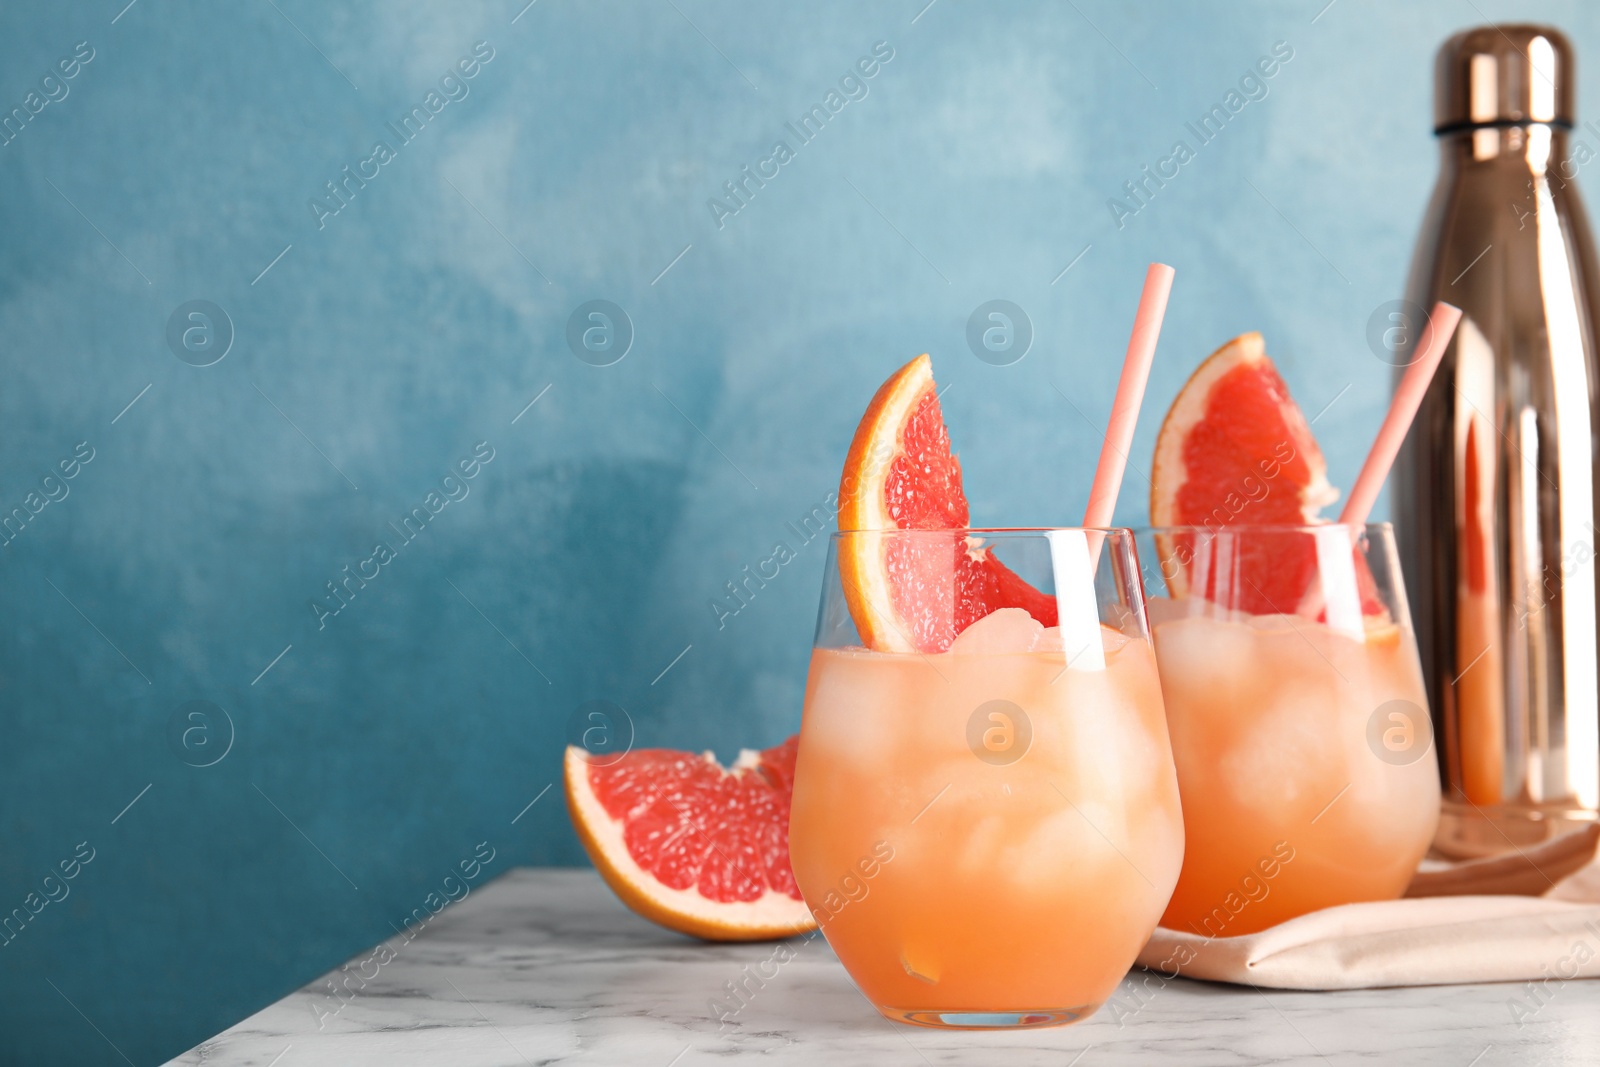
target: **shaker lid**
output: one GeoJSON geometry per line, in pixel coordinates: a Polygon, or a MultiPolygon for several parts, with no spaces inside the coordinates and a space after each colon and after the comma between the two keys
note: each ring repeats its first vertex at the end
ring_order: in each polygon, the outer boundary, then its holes
{"type": "Polygon", "coordinates": [[[1456,33],[1439,48],[1435,70],[1435,132],[1486,125],[1508,125],[1535,122],[1572,126],[1573,118],[1574,55],[1566,35],[1551,27],[1526,23],[1482,26],[1456,33]]]}

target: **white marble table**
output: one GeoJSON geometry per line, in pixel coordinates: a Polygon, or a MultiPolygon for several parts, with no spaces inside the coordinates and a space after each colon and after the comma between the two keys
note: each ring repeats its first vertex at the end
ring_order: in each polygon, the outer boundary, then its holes
{"type": "Polygon", "coordinates": [[[614,1064],[685,1067],[746,1058],[766,1064],[986,1064],[1029,1065],[1347,1063],[1443,1064],[1458,1067],[1600,1063],[1600,981],[1550,983],[1539,996],[1543,1006],[1517,1026],[1509,1002],[1531,1003],[1521,985],[1487,985],[1309,994],[1261,991],[1178,979],[1140,999],[1132,990],[1136,970],[1117,995],[1123,1007],[1070,1027],[1009,1033],[945,1032],[890,1024],[860,997],[822,938],[790,941],[793,958],[777,964],[774,944],[706,945],[661,930],[627,912],[591,871],[516,869],[442,912],[410,942],[398,936],[170,1062],[215,1067],[347,1067],[366,1064],[495,1067],[541,1064],[614,1064]],[[720,1020],[710,1003],[727,999],[729,983],[744,983],[746,1004],[720,1020]],[[350,975],[344,1001],[330,996],[326,981],[350,975]]]}

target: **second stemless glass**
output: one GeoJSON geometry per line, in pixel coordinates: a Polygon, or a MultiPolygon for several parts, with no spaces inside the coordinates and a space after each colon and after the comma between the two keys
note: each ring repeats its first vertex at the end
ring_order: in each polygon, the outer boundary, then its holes
{"type": "Polygon", "coordinates": [[[1170,527],[1140,533],[1150,616],[1182,796],[1187,846],[1182,873],[1161,925],[1214,937],[1255,932],[1297,915],[1335,905],[1400,897],[1431,842],[1439,814],[1440,790],[1426,699],[1390,525],[1170,527]]]}
{"type": "Polygon", "coordinates": [[[1176,881],[1184,844],[1177,789],[1132,536],[1127,530],[947,530],[838,533],[832,537],[807,688],[790,819],[790,855],[797,882],[841,962],[869,1000],[890,1019],[932,1026],[998,1029],[1059,1024],[1091,1014],[1113,991],[1150,935],[1176,881]],[[899,583],[894,593],[918,601],[903,634],[926,651],[888,652],[865,650],[849,610],[867,595],[841,571],[841,557],[858,564],[864,556],[890,563],[899,583]],[[996,610],[960,632],[972,590],[954,574],[968,552],[988,553],[1006,566],[1005,586],[1056,626],[1047,627],[1019,607],[996,610]]]}

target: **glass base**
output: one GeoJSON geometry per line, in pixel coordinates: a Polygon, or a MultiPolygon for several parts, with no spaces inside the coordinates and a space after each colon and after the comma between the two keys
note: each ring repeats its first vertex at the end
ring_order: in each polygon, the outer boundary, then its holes
{"type": "Polygon", "coordinates": [[[931,1028],[966,1030],[1009,1030],[1030,1029],[1066,1025],[1088,1017],[1101,1007],[1099,1003],[1069,1008],[1016,1011],[965,1011],[913,1010],[879,1007],[881,1014],[894,1021],[931,1028]]]}
{"type": "Polygon", "coordinates": [[[1596,812],[1564,805],[1534,806],[1503,805],[1479,806],[1448,799],[1443,802],[1440,821],[1434,842],[1434,851],[1450,859],[1471,859],[1487,857],[1540,844],[1594,823],[1598,817],[1596,812]]]}

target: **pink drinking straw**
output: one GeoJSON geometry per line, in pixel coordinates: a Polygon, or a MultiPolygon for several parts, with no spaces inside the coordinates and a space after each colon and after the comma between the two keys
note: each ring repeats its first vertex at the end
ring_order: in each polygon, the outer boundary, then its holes
{"type": "Polygon", "coordinates": [[[1442,301],[1435,304],[1430,314],[1421,350],[1404,374],[1394,394],[1391,405],[1340,516],[1339,523],[1356,526],[1365,524],[1416,413],[1461,317],[1461,310],[1442,301]]]}
{"type": "Polygon", "coordinates": [[[1155,351],[1175,272],[1171,266],[1153,262],[1148,268],[1128,347],[1082,525],[1087,528],[1108,527],[1112,523],[1114,509],[1155,351]]]}

